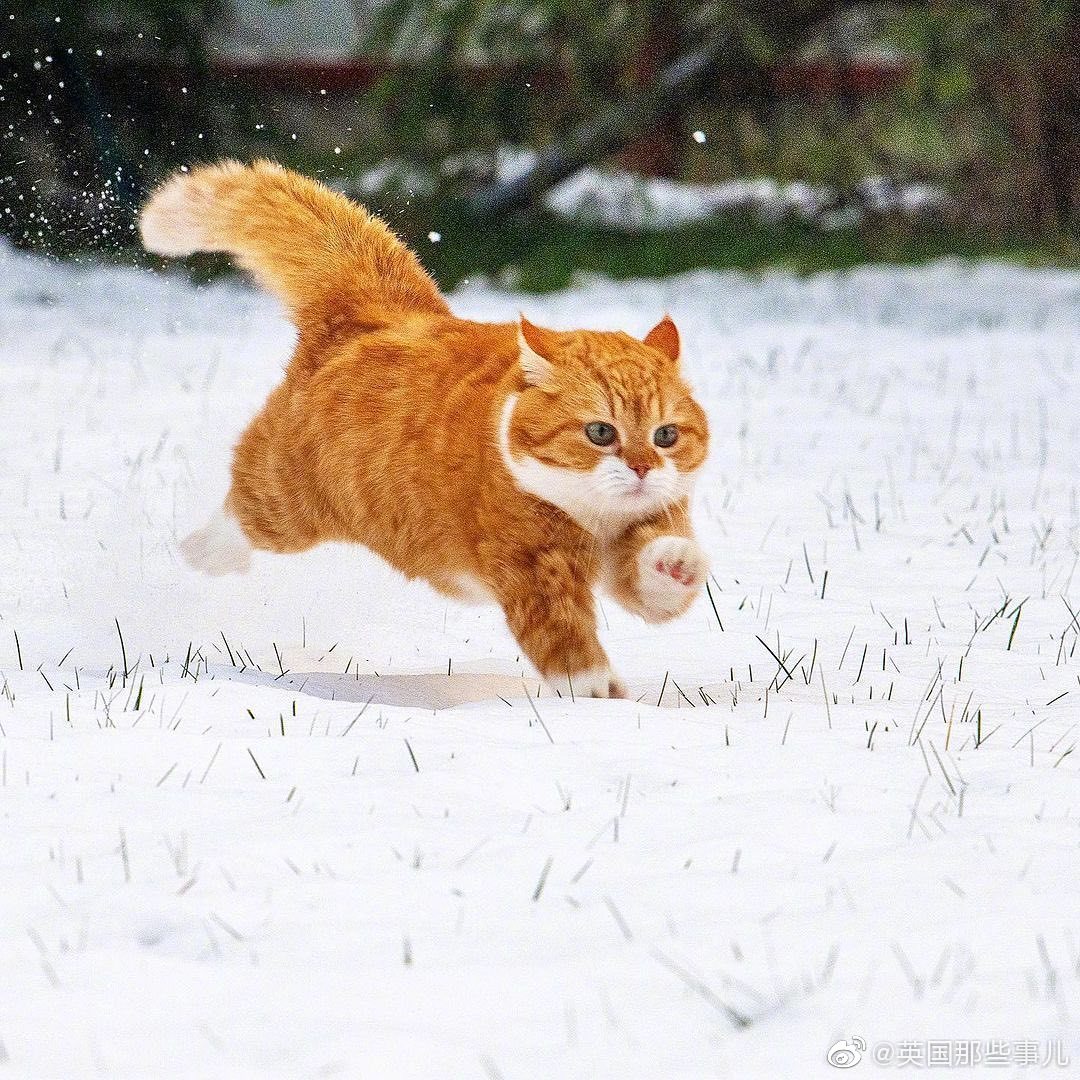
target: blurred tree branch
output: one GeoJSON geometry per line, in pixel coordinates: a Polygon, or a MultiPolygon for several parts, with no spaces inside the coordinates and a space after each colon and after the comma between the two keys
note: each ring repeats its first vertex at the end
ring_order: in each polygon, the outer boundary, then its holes
{"type": "MultiPolygon", "coordinates": [[[[708,93],[710,81],[737,82],[743,98],[758,101],[766,96],[765,63],[779,55],[794,51],[852,6],[849,0],[791,0],[787,3],[770,3],[763,0],[745,0],[734,9],[711,10],[714,5],[704,5],[698,14],[713,25],[706,43],[678,57],[647,86],[628,90],[621,100],[607,103],[598,117],[581,121],[558,144],[543,151],[529,171],[513,180],[489,185],[469,199],[469,209],[479,217],[493,217],[523,208],[550,187],[590,163],[628,145],[685,100],[708,93]],[[737,10],[738,18],[731,18],[729,12],[737,10]]],[[[900,0],[907,3],[920,3],[926,0],[900,0]]]]}

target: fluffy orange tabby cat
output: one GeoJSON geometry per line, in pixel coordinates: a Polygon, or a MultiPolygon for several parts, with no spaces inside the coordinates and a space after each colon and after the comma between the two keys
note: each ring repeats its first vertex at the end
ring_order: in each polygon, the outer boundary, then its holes
{"type": "Polygon", "coordinates": [[[229,162],[175,175],[152,196],[141,214],[141,235],[148,250],[173,257],[200,251],[228,252],[285,304],[300,333],[288,371],[236,446],[229,495],[209,524],[183,541],[189,563],[213,575],[247,569],[251,548],[296,553],[328,540],[363,543],[411,578],[421,577],[450,597],[495,600],[526,655],[546,679],[576,694],[602,697],[625,693],[597,637],[593,589],[601,586],[629,610],[652,622],[670,619],[685,611],[704,581],[707,561],[692,534],[688,511],[691,480],[707,455],[707,419],[679,374],[679,334],[667,316],[640,341],[620,332],[554,331],[528,323],[484,324],[456,318],[413,253],[367,210],[318,183],[267,162],[248,167],[229,162]]]}

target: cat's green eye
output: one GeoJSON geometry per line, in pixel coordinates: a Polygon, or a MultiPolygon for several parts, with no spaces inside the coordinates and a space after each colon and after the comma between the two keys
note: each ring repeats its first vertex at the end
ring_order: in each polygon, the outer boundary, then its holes
{"type": "Polygon", "coordinates": [[[601,446],[609,446],[616,440],[617,432],[613,425],[598,421],[589,423],[585,427],[585,434],[594,445],[601,446]]]}
{"type": "Polygon", "coordinates": [[[675,424],[670,424],[659,427],[654,433],[653,440],[656,446],[663,448],[669,448],[674,445],[678,438],[678,428],[675,424]]]}

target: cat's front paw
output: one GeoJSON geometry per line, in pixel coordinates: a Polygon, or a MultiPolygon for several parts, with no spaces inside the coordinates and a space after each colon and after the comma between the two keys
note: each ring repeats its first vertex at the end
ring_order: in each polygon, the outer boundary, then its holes
{"type": "Polygon", "coordinates": [[[624,698],[628,695],[625,685],[608,667],[601,667],[566,676],[549,677],[546,682],[564,698],[624,698]]]}
{"type": "Polygon", "coordinates": [[[688,537],[670,535],[658,537],[644,546],[638,556],[638,589],[643,617],[651,621],[661,622],[680,616],[690,605],[703,585],[708,569],[707,557],[696,541],[688,537]]]}

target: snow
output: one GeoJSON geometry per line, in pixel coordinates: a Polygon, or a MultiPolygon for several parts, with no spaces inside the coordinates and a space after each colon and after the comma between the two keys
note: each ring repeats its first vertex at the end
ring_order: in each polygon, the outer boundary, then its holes
{"type": "Polygon", "coordinates": [[[1080,691],[1078,541],[1080,275],[991,265],[868,269],[809,278],[697,273],[666,281],[592,282],[550,297],[517,296],[476,284],[452,297],[462,315],[644,330],[668,309],[683,329],[687,369],[709,410],[714,446],[696,501],[699,534],[713,561],[712,593],[676,624],[649,628],[605,602],[604,641],[637,701],[564,701],[537,689],[495,610],[453,605],[357,549],[331,546],[300,557],[257,556],[248,577],[205,580],[180,565],[177,539],[205,520],[225,492],[229,447],[280,373],[293,333],[271,302],[233,282],[196,290],[176,275],[48,264],[1,248],[0,261],[0,802],[5,840],[0,858],[0,1062],[16,1077],[827,1077],[826,1050],[857,1035],[868,1047],[850,1075],[885,1075],[946,1039],[953,1057],[1006,1039],[1001,1076],[1032,1074],[1031,1054],[1080,1058],[1079,797],[1080,691]]]}
{"type": "Polygon", "coordinates": [[[664,229],[701,222],[732,212],[753,212],[766,221],[789,217],[817,221],[827,228],[854,226],[866,216],[865,208],[880,214],[894,212],[915,215],[945,203],[941,190],[921,183],[900,184],[882,177],[866,177],[856,188],[859,204],[836,208],[837,194],[835,188],[798,181],[782,184],[771,178],[736,179],[714,183],[695,183],[640,176],[624,171],[586,168],[560,183],[545,198],[547,207],[565,219],[636,230],[664,229]]]}
{"type": "MultiPolygon", "coordinates": [[[[622,169],[585,167],[549,190],[544,197],[545,208],[565,220],[629,230],[667,229],[704,222],[732,212],[753,213],[765,220],[788,218],[818,221],[823,227],[838,228],[856,225],[868,212],[916,215],[944,205],[945,195],[939,188],[923,183],[900,183],[882,176],[868,176],[856,187],[857,205],[838,206],[838,191],[827,185],[814,185],[801,181],[782,183],[767,177],[701,183],[646,177],[622,169]]],[[[368,196],[394,192],[431,197],[437,191],[436,177],[418,164],[389,159],[364,171],[357,181],[360,192],[368,196]]],[[[496,153],[495,176],[504,183],[521,175],[536,162],[536,152],[505,146],[496,153]]],[[[441,171],[448,177],[484,169],[488,159],[473,153],[445,160],[441,171]]]]}

